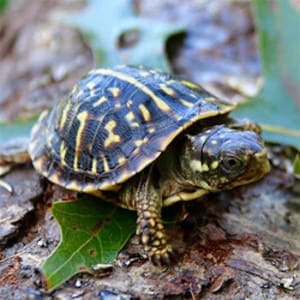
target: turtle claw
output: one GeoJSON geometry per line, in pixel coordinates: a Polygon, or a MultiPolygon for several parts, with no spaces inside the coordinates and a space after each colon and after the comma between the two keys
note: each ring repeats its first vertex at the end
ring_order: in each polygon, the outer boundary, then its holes
{"type": "Polygon", "coordinates": [[[13,192],[13,189],[11,185],[10,185],[6,182],[0,179],[0,187],[4,189],[10,194],[14,193],[13,192]]]}
{"type": "Polygon", "coordinates": [[[176,255],[176,251],[175,251],[170,247],[172,246],[167,246],[163,249],[159,250],[157,250],[151,254],[150,252],[149,255],[150,260],[154,265],[159,266],[169,266],[175,261],[176,255]]]}

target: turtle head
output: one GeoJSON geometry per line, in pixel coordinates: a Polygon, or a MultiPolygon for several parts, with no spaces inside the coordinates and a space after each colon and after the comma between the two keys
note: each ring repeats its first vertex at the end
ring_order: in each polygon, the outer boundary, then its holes
{"type": "Polygon", "coordinates": [[[270,169],[270,165],[267,156],[267,151],[260,136],[256,133],[251,131],[243,131],[229,128],[223,125],[218,125],[207,129],[200,133],[194,136],[188,135],[184,148],[184,154],[181,161],[181,169],[186,179],[194,185],[203,189],[210,191],[216,191],[232,189],[237,186],[253,182],[263,177],[270,169]]]}

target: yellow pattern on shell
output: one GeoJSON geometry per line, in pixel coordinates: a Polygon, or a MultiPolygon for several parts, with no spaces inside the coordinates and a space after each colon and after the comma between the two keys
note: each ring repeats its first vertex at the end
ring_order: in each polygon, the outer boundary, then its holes
{"type": "Polygon", "coordinates": [[[67,148],[64,141],[62,141],[60,147],[60,155],[61,161],[63,165],[66,165],[65,158],[67,150],[67,148]]]}
{"type": "Polygon", "coordinates": [[[94,72],[104,75],[109,75],[111,76],[127,82],[133,85],[137,88],[141,90],[153,100],[159,109],[165,112],[170,112],[171,108],[161,99],[156,95],[154,93],[151,89],[139,81],[132,77],[109,69],[99,69],[94,72]]]}
{"type": "Polygon", "coordinates": [[[125,117],[128,122],[132,122],[135,118],[135,116],[133,112],[132,111],[128,112],[125,116],[125,117]]]}
{"type": "Polygon", "coordinates": [[[92,163],[92,170],[91,168],[92,173],[96,174],[97,173],[97,169],[98,161],[96,158],[93,158],[92,163]]]}
{"type": "Polygon", "coordinates": [[[151,134],[155,132],[157,130],[153,127],[149,127],[151,128],[148,128],[148,132],[151,134]]]}
{"type": "Polygon", "coordinates": [[[95,86],[95,83],[91,81],[89,82],[88,82],[86,86],[87,86],[87,87],[90,91],[94,90],[95,86]]]}
{"type": "Polygon", "coordinates": [[[107,159],[105,155],[101,155],[101,159],[103,164],[104,172],[108,172],[110,170],[107,159]]]}
{"type": "Polygon", "coordinates": [[[87,88],[89,89],[90,95],[91,96],[95,96],[95,83],[94,82],[90,82],[88,83],[87,84],[87,88]]]}
{"type": "Polygon", "coordinates": [[[135,127],[137,128],[139,127],[139,123],[135,121],[133,120],[135,120],[135,116],[133,112],[132,111],[128,112],[125,116],[125,118],[130,125],[131,127],[135,127]]]}
{"type": "Polygon", "coordinates": [[[60,183],[61,181],[57,173],[54,173],[50,175],[49,178],[50,181],[56,183],[60,183]]]}
{"type": "Polygon", "coordinates": [[[140,72],[139,70],[139,75],[143,77],[148,77],[149,76],[149,72],[141,70],[140,72]]]}
{"type": "Polygon", "coordinates": [[[112,94],[114,98],[118,98],[120,96],[121,92],[121,90],[117,87],[112,87],[108,88],[108,91],[112,94]]]}
{"type": "Polygon", "coordinates": [[[148,142],[150,140],[146,137],[142,140],[138,140],[134,141],[135,145],[138,147],[139,147],[144,144],[148,142]]]}
{"type": "MultiPolygon", "coordinates": [[[[44,168],[45,157],[42,156],[38,158],[33,161],[35,169],[39,170],[43,170],[44,168]]],[[[43,173],[46,174],[43,176],[47,176],[47,174],[43,173]]]]}
{"type": "Polygon", "coordinates": [[[126,157],[122,156],[118,158],[118,164],[121,166],[125,164],[127,160],[126,157]]]}
{"type": "Polygon", "coordinates": [[[71,107],[72,106],[68,103],[67,103],[64,108],[61,116],[59,127],[60,131],[61,129],[62,131],[65,126],[67,121],[67,117],[70,109],[71,107]]]}
{"type": "Polygon", "coordinates": [[[77,181],[73,181],[69,182],[66,186],[67,189],[75,191],[81,191],[82,189],[81,185],[79,185],[77,181]]]}
{"type": "Polygon", "coordinates": [[[176,92],[166,84],[160,84],[159,86],[162,91],[164,91],[167,95],[172,96],[176,96],[176,92]]]}
{"type": "Polygon", "coordinates": [[[86,122],[88,118],[89,115],[87,111],[83,111],[77,115],[77,118],[80,124],[79,125],[76,137],[75,151],[74,156],[74,161],[73,166],[74,170],[78,170],[78,165],[79,151],[81,148],[81,141],[83,132],[86,126],[86,122]]]}
{"type": "Polygon", "coordinates": [[[116,128],[117,124],[115,120],[111,120],[107,122],[107,123],[104,127],[107,131],[108,132],[108,136],[104,142],[104,146],[105,148],[109,148],[109,147],[113,146],[113,145],[121,142],[121,137],[118,135],[114,133],[114,129],[116,128]]]}
{"type": "Polygon", "coordinates": [[[201,90],[201,87],[198,85],[194,83],[187,80],[180,80],[180,82],[184,85],[189,88],[199,90],[197,91],[201,90]]]}
{"type": "Polygon", "coordinates": [[[179,101],[181,104],[187,107],[193,107],[194,105],[194,103],[192,103],[181,98],[180,97],[179,101]]]}
{"type": "Polygon", "coordinates": [[[100,99],[93,103],[93,107],[96,107],[101,105],[108,100],[105,96],[101,96],[100,99]]]}
{"type": "Polygon", "coordinates": [[[129,99],[126,104],[128,106],[126,107],[131,107],[133,105],[133,101],[130,99],[129,99]]]}
{"type": "Polygon", "coordinates": [[[148,122],[151,120],[151,114],[148,109],[147,109],[145,105],[141,104],[139,106],[139,110],[140,110],[145,121],[148,122]]]}

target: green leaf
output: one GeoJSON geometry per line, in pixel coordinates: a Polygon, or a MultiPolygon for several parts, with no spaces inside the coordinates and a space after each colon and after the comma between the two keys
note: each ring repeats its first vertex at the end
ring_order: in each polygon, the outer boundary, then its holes
{"type": "Polygon", "coordinates": [[[0,144],[4,144],[18,138],[29,138],[31,129],[33,125],[36,121],[38,117],[39,116],[37,116],[23,120],[16,120],[15,122],[11,123],[0,123],[0,144]]]}
{"type": "Polygon", "coordinates": [[[0,0],[0,13],[4,12],[8,5],[9,5],[10,1],[11,0],[0,0]]]}
{"type": "Polygon", "coordinates": [[[52,211],[61,229],[61,242],[57,248],[47,260],[42,267],[42,272],[45,278],[46,285],[47,289],[52,290],[77,273],[86,272],[95,273],[93,266],[111,264],[130,237],[135,232],[136,224],[136,214],[130,211],[118,208],[98,199],[87,197],[86,198],[74,201],[56,202],[52,207],[52,211]]]}
{"type": "Polygon", "coordinates": [[[300,88],[299,84],[300,74],[300,62],[299,58],[300,48],[300,11],[293,7],[293,2],[284,0],[269,1],[253,0],[253,8],[258,30],[261,56],[263,63],[264,86],[260,93],[251,101],[239,107],[235,114],[240,117],[246,117],[254,120],[262,125],[264,138],[269,141],[284,144],[288,144],[300,148],[300,110],[295,101],[300,102],[300,88]]]}
{"type": "Polygon", "coordinates": [[[300,154],[297,154],[295,160],[294,159],[294,164],[293,168],[295,176],[300,179],[300,154]]]}
{"type": "Polygon", "coordinates": [[[172,35],[183,32],[184,26],[178,23],[171,23],[137,17],[133,10],[132,1],[126,0],[115,0],[111,1],[95,0],[89,0],[87,8],[82,10],[69,21],[79,27],[89,40],[92,48],[94,50],[97,66],[106,66],[110,67],[117,64],[142,64],[147,66],[169,70],[169,65],[165,49],[166,40],[172,35]],[[133,35],[136,39],[131,46],[125,49],[120,49],[119,45],[122,39],[127,34],[133,35]]]}

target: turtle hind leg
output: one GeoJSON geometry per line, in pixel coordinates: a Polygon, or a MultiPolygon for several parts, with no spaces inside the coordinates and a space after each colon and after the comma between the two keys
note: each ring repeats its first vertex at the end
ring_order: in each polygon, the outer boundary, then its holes
{"type": "Polygon", "coordinates": [[[156,190],[152,182],[152,168],[143,171],[140,177],[136,197],[136,207],[138,215],[137,226],[137,232],[143,245],[149,259],[156,265],[170,265],[175,257],[175,253],[172,248],[167,242],[164,228],[161,217],[162,200],[159,189],[156,190]]]}

